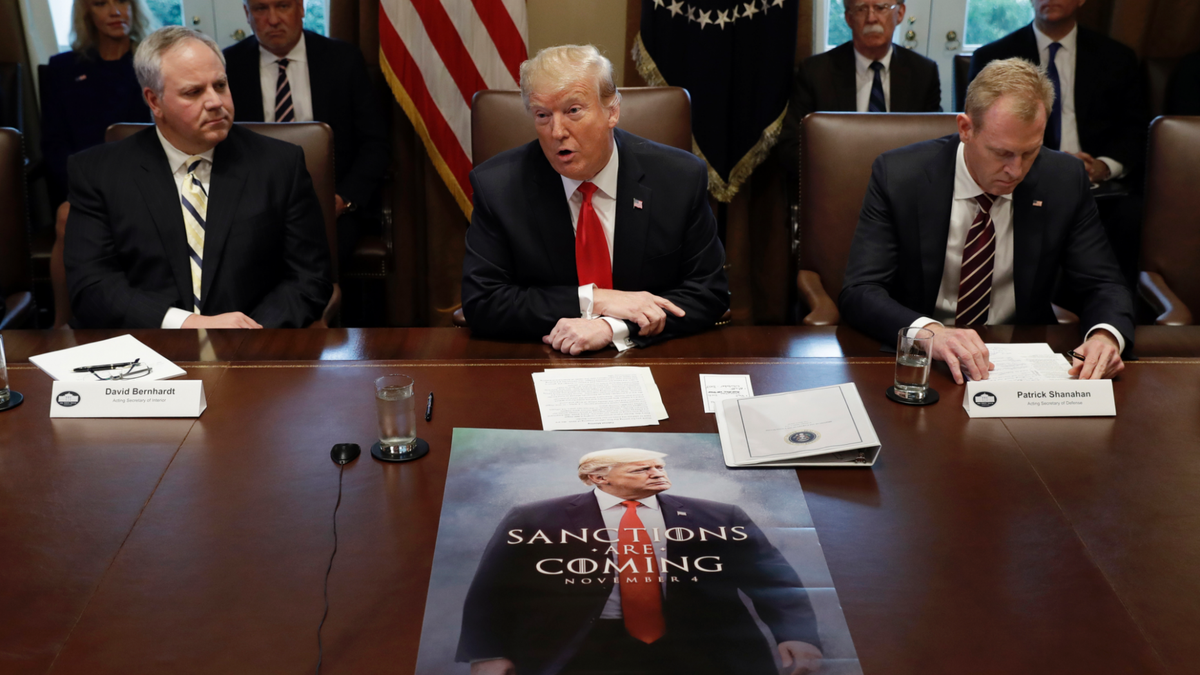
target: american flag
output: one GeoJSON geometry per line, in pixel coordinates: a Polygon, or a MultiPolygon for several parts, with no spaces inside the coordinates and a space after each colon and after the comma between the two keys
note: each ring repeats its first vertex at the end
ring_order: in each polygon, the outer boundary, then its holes
{"type": "Polygon", "coordinates": [[[518,89],[519,66],[527,57],[527,26],[525,0],[381,0],[380,8],[381,67],[394,95],[423,140],[428,155],[468,218],[472,209],[468,175],[471,169],[470,107],[473,94],[482,89],[518,89]]]}

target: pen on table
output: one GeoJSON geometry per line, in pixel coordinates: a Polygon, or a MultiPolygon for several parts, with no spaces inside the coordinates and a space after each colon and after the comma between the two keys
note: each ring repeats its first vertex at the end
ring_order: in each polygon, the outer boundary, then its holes
{"type": "Polygon", "coordinates": [[[431,420],[432,414],[432,410],[434,399],[433,392],[430,392],[427,401],[427,406],[425,414],[425,419],[427,422],[431,420]]]}
{"type": "Polygon", "coordinates": [[[103,370],[114,369],[136,365],[140,362],[140,357],[131,362],[117,363],[78,367],[73,369],[73,372],[92,372],[98,370],[103,370]]]}

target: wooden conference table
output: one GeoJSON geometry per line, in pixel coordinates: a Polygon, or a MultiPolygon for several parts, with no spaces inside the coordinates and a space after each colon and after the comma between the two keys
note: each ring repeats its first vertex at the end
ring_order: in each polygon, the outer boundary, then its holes
{"type": "MultiPolygon", "coordinates": [[[[609,353],[579,360],[550,355],[539,346],[478,341],[454,329],[287,331],[141,332],[136,335],[205,382],[209,409],[197,420],[49,420],[50,379],[27,362],[28,355],[114,335],[106,332],[4,332],[12,387],[27,396],[25,405],[0,415],[0,673],[300,673],[313,670],[338,471],[327,455],[332,443],[354,441],[366,448],[375,438],[372,378],[399,370],[415,377],[419,396],[435,391],[434,420],[417,424],[433,451],[413,464],[385,465],[365,456],[346,466],[338,521],[339,549],[330,578],[324,673],[413,672],[453,427],[541,428],[530,374],[552,366],[633,363],[651,368],[671,418],[647,432],[716,432],[715,420],[702,412],[698,373],[750,373],[757,394],[854,381],[885,446],[875,469],[798,471],[864,672],[893,673],[1194,673],[1200,665],[1200,368],[1200,331],[1139,328],[1139,355],[1116,383],[1117,418],[969,420],[944,366],[932,374],[943,401],[928,408],[907,408],[884,399],[894,361],[874,343],[846,329],[730,328],[616,357],[609,353]]],[[[986,340],[1047,340],[1059,350],[1075,346],[1073,330],[1000,328],[986,340]]]]}

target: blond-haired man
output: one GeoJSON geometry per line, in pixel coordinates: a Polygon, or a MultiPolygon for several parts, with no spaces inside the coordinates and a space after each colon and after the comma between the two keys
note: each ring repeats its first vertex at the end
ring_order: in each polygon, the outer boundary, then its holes
{"type": "Polygon", "coordinates": [[[729,306],[723,252],[707,197],[706,164],[689,153],[648,141],[615,128],[620,116],[620,95],[614,84],[611,63],[593,47],[569,45],[544,49],[521,66],[521,92],[539,139],[496,156],[471,172],[475,208],[466,237],[462,290],[463,311],[474,333],[485,336],[541,340],[561,352],[575,354],[614,345],[621,349],[697,332],[713,325],[729,306]]]}
{"type": "Polygon", "coordinates": [[[898,329],[911,325],[935,331],[933,357],[946,361],[955,380],[987,378],[991,366],[986,348],[972,326],[988,324],[1055,324],[1051,302],[1059,277],[1081,299],[1078,311],[1086,340],[1075,350],[1087,358],[1073,363],[1072,373],[1082,378],[1112,378],[1124,368],[1120,355],[1133,345],[1133,303],[1098,218],[1084,165],[1070,155],[1042,147],[1044,129],[1055,91],[1043,70],[1019,58],[991,62],[970,85],[958,134],[885,153],[876,160],[851,250],[838,307],[849,324],[886,343],[894,343],[898,329]]]}

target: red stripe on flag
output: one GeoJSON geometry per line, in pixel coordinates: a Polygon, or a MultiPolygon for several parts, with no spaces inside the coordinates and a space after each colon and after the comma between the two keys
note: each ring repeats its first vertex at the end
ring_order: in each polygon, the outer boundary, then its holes
{"type": "Polygon", "coordinates": [[[474,93],[488,88],[473,60],[440,0],[410,0],[412,5],[419,15],[430,40],[458,87],[466,103],[470,107],[474,93]]]}
{"type": "Polygon", "coordinates": [[[381,5],[380,10],[380,44],[391,68],[401,82],[419,113],[426,128],[431,141],[457,181],[461,190],[470,198],[471,190],[468,175],[472,168],[470,159],[430,95],[423,76],[381,5]]]}
{"type": "Polygon", "coordinates": [[[519,83],[519,67],[527,57],[527,47],[518,28],[501,0],[471,0],[482,22],[487,29],[505,65],[515,81],[519,83]]]}

